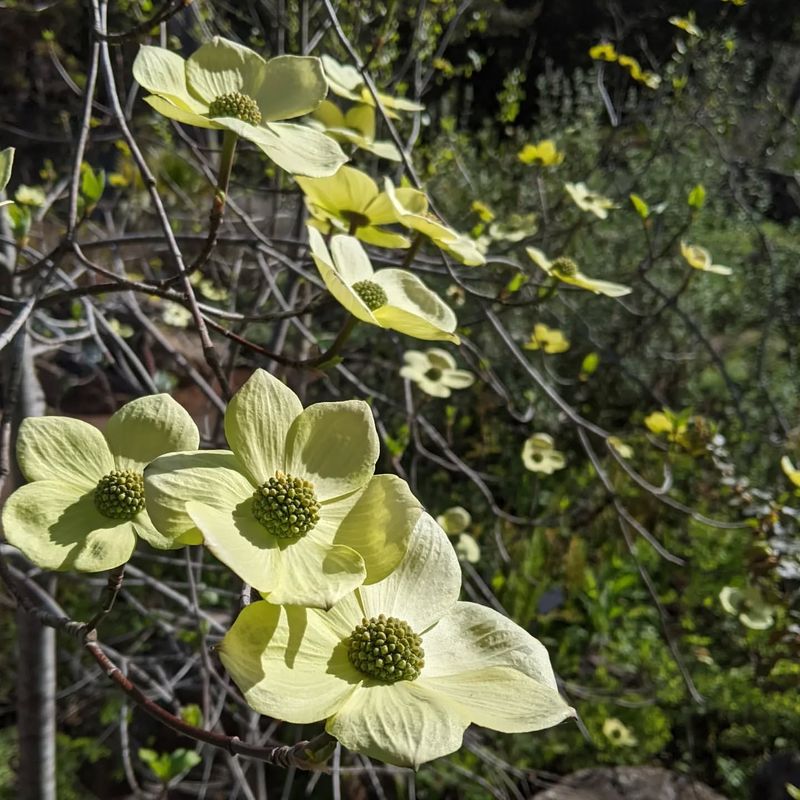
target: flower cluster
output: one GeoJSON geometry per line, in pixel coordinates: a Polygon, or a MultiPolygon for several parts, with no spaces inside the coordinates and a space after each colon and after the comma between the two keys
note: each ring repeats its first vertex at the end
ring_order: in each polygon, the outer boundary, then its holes
{"type": "Polygon", "coordinates": [[[265,598],[244,608],[219,647],[221,659],[253,710],[299,724],[326,719],[326,730],[350,749],[399,765],[414,766],[457,750],[470,722],[506,732],[532,731],[554,725],[575,714],[559,695],[547,653],[535,638],[492,609],[458,601],[461,579],[458,557],[442,528],[425,513],[403,479],[374,472],[380,449],[370,406],[358,400],[303,405],[290,389],[266,371],[257,369],[227,405],[223,426],[229,449],[200,451],[198,429],[185,410],[166,394],[130,401],[111,417],[104,433],[86,422],[64,417],[29,418],[21,424],[16,455],[27,483],[11,495],[1,516],[7,540],[41,568],[95,572],[121,566],[132,556],[138,537],[160,550],[200,544],[265,598]]]}

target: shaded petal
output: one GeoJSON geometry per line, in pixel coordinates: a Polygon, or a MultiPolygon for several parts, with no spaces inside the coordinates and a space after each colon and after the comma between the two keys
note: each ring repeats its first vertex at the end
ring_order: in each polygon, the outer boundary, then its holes
{"type": "Polygon", "coordinates": [[[266,64],[263,58],[248,48],[218,36],[215,36],[191,55],[186,62],[186,79],[189,90],[195,96],[209,104],[217,97],[234,92],[241,92],[255,99],[256,94],[263,80],[266,64]]]}
{"type": "Polygon", "coordinates": [[[580,274],[575,276],[558,276],[563,282],[583,288],[593,292],[596,294],[601,294],[612,297],[619,297],[631,294],[632,288],[612,282],[591,278],[580,274]]]}
{"type": "Polygon", "coordinates": [[[134,78],[146,90],[168,100],[186,111],[201,113],[207,112],[207,105],[195,99],[189,91],[186,82],[186,63],[182,57],[177,54],[160,47],[141,45],[132,68],[134,78]]]}
{"type": "Polygon", "coordinates": [[[456,554],[446,534],[430,515],[423,513],[416,525],[409,541],[406,554],[393,572],[383,580],[375,584],[362,586],[359,590],[366,618],[377,616],[382,613],[405,620],[415,632],[420,634],[443,617],[457,601],[461,586],[461,572],[456,554]]]}
{"type": "Polygon", "coordinates": [[[418,372],[423,373],[429,369],[432,365],[430,358],[426,352],[415,350],[406,350],[403,356],[407,366],[401,369],[409,368],[418,372]]]}
{"type": "Polygon", "coordinates": [[[282,607],[260,600],[243,609],[218,648],[221,661],[243,694],[249,706],[262,714],[293,723],[309,723],[332,716],[360,682],[361,676],[350,663],[340,638],[327,622],[327,614],[318,610],[295,607],[282,607]]]}
{"type": "Polygon", "coordinates": [[[267,598],[271,602],[282,605],[300,605],[312,608],[330,608],[341,598],[362,584],[366,576],[364,561],[357,552],[348,547],[336,544],[328,546],[321,543],[311,534],[280,549],[276,566],[275,582],[267,598]]]}
{"type": "Polygon", "coordinates": [[[105,430],[105,437],[118,468],[141,470],[155,458],[166,453],[197,450],[199,446],[199,432],[189,413],[170,396],[164,393],[139,398],[127,403],[111,416],[105,430]]]}
{"type": "Polygon", "coordinates": [[[406,482],[394,475],[375,475],[340,526],[334,541],[352,548],[363,557],[366,567],[365,583],[372,584],[385,578],[397,567],[406,552],[411,535],[423,511],[422,505],[411,492],[406,482]]]}
{"type": "Polygon", "coordinates": [[[341,64],[330,56],[324,54],[321,58],[326,76],[332,91],[336,94],[360,103],[360,95],[355,92],[363,83],[363,78],[355,67],[341,64]]]}
{"type": "Polygon", "coordinates": [[[507,733],[515,733],[539,730],[554,726],[575,715],[575,711],[561,698],[557,691],[512,668],[497,666],[436,678],[419,677],[417,684],[438,698],[445,698],[473,723],[495,730],[507,733]]]}
{"type": "Polygon", "coordinates": [[[141,535],[153,546],[159,548],[172,547],[171,543],[198,544],[202,542],[202,535],[186,510],[186,503],[192,499],[222,511],[233,508],[253,494],[254,486],[240,470],[240,463],[231,451],[197,451],[162,456],[154,460],[145,470],[145,495],[147,512],[160,537],[153,538],[149,530],[141,535]]]}
{"type": "Polygon", "coordinates": [[[156,111],[166,117],[188,125],[209,129],[221,129],[221,126],[213,120],[189,110],[181,108],[169,100],[156,95],[150,95],[143,99],[156,111]]]}
{"type": "Polygon", "coordinates": [[[327,288],[340,304],[359,320],[380,326],[380,324],[361,299],[341,277],[325,244],[323,236],[314,227],[308,226],[308,234],[312,257],[327,288]]]}
{"type": "Polygon", "coordinates": [[[343,210],[366,213],[368,206],[379,193],[377,184],[367,173],[350,166],[344,166],[334,174],[326,178],[312,179],[300,177],[296,179],[307,198],[316,204],[338,216],[343,210]]]}
{"type": "Polygon", "coordinates": [[[420,192],[412,196],[416,200],[415,205],[420,209],[417,213],[404,204],[397,195],[394,185],[389,178],[384,178],[384,190],[398,217],[400,222],[404,225],[420,232],[434,240],[440,240],[444,242],[452,241],[458,238],[457,233],[427,212],[428,201],[424,193],[420,192]]]}
{"type": "Polygon", "coordinates": [[[460,748],[464,732],[470,720],[462,714],[460,708],[441,695],[428,690],[418,681],[400,681],[394,684],[362,686],[352,693],[341,708],[326,724],[326,730],[349,749],[392,764],[417,768],[424,762],[452,753],[460,748]]]}
{"type": "Polygon", "coordinates": [[[387,249],[407,249],[410,245],[410,240],[401,234],[396,233],[372,226],[362,227],[357,230],[356,234],[358,238],[368,244],[387,249]]]}
{"type": "Polygon", "coordinates": [[[280,554],[278,540],[267,532],[251,513],[251,500],[242,502],[232,509],[222,510],[200,502],[190,501],[185,504],[186,512],[203,535],[205,545],[217,559],[226,565],[241,579],[259,591],[270,592],[278,581],[277,566],[280,554]]]}
{"type": "Polygon", "coordinates": [[[451,390],[441,381],[431,380],[423,376],[416,380],[417,387],[427,394],[433,397],[446,398],[451,396],[451,390]]]}
{"type": "Polygon", "coordinates": [[[22,551],[27,558],[41,568],[52,570],[71,570],[94,572],[110,569],[128,561],[137,541],[131,521],[111,520],[97,511],[92,492],[85,493],[71,485],[59,481],[40,480],[22,487],[15,491],[5,504],[2,514],[3,529],[7,541],[22,551]]]}
{"type": "Polygon", "coordinates": [[[549,275],[551,275],[551,271],[552,263],[540,249],[533,247],[526,247],[525,249],[527,254],[533,262],[549,275]]]}
{"type": "Polygon", "coordinates": [[[386,293],[388,301],[386,305],[376,310],[373,314],[383,327],[387,327],[417,338],[428,340],[445,340],[459,343],[459,337],[454,333],[457,323],[454,312],[414,274],[402,269],[383,269],[375,273],[374,280],[386,293]]]}
{"type": "Polygon", "coordinates": [[[333,175],[348,159],[337,142],[323,133],[302,125],[281,122],[267,123],[263,126],[253,126],[241,120],[225,117],[215,120],[220,124],[252,142],[280,167],[286,171],[300,176],[321,177],[333,175]]]}
{"type": "Polygon", "coordinates": [[[424,677],[429,678],[447,677],[490,667],[508,667],[520,671],[556,693],[557,686],[547,650],[540,642],[511,620],[492,609],[478,604],[459,601],[453,605],[439,621],[422,636],[425,655],[424,677]]]}
{"type": "Polygon", "coordinates": [[[284,468],[287,437],[293,422],[303,411],[302,405],[295,393],[279,380],[263,369],[257,369],[233,397],[226,408],[224,425],[227,441],[254,485],[258,486],[284,468]]]}
{"type": "Polygon", "coordinates": [[[354,106],[348,110],[345,116],[345,120],[346,126],[359,132],[368,140],[374,140],[376,132],[375,108],[366,104],[360,104],[354,106]]]}
{"type": "Polygon", "coordinates": [[[330,129],[345,128],[345,115],[337,105],[329,100],[323,100],[313,112],[313,119],[322,123],[324,127],[330,129]]]}
{"type": "Polygon", "coordinates": [[[306,408],[294,421],[287,437],[285,469],[291,475],[309,480],[313,485],[318,500],[322,502],[340,497],[364,486],[373,475],[379,452],[379,442],[371,409],[363,400],[317,403],[306,408]]]}
{"type": "Polygon", "coordinates": [[[467,266],[480,266],[486,263],[485,257],[476,244],[475,240],[463,234],[456,234],[456,238],[447,240],[435,239],[434,242],[439,248],[445,251],[467,266]]]}
{"type": "MultiPolygon", "coordinates": [[[[366,212],[373,224],[380,225],[399,223],[399,216],[392,201],[386,192],[381,192],[372,197],[366,212]]],[[[401,192],[406,190],[397,190],[401,192]]]]}
{"type": "Polygon", "coordinates": [[[17,461],[23,474],[29,481],[50,480],[87,491],[95,488],[99,479],[114,469],[114,461],[103,434],[95,427],[81,420],[68,417],[49,416],[45,417],[28,417],[23,420],[19,429],[16,448],[17,461]]]}
{"type": "Polygon", "coordinates": [[[262,83],[255,95],[264,120],[269,121],[287,119],[297,117],[315,110],[325,98],[328,88],[320,60],[315,57],[284,55],[269,60],[266,64],[262,83]]]}
{"type": "Polygon", "coordinates": [[[402,160],[401,153],[393,142],[385,140],[379,141],[370,141],[364,142],[359,145],[362,149],[369,151],[378,157],[384,159],[398,162],[402,160]]]}

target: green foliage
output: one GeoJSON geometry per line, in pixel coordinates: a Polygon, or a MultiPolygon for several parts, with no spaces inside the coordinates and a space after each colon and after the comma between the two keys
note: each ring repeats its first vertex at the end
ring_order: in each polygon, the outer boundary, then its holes
{"type": "Polygon", "coordinates": [[[152,771],[159,780],[165,784],[182,774],[187,772],[200,763],[202,759],[196,751],[179,748],[169,753],[158,753],[152,749],[140,748],[138,752],[139,757],[152,771]]]}

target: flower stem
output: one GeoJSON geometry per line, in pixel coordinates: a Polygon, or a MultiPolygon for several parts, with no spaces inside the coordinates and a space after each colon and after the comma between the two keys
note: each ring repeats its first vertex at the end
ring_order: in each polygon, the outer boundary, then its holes
{"type": "Polygon", "coordinates": [[[422,233],[418,232],[414,238],[409,248],[406,253],[400,268],[403,269],[408,269],[412,262],[425,236],[422,233]]]}

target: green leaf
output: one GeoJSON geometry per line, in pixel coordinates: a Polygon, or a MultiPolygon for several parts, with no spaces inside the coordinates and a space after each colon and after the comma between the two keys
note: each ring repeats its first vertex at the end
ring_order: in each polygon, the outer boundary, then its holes
{"type": "Polygon", "coordinates": [[[189,704],[180,708],[180,718],[184,720],[187,723],[196,727],[200,727],[203,722],[203,716],[201,708],[196,704],[189,704]]]}
{"type": "Polygon", "coordinates": [[[642,197],[634,193],[630,193],[630,200],[636,211],[642,219],[646,219],[650,215],[649,207],[642,197]]]}
{"type": "Polygon", "coordinates": [[[706,190],[702,184],[697,184],[690,192],[687,199],[688,205],[692,208],[699,210],[703,207],[706,197],[706,190]]]}
{"type": "Polygon", "coordinates": [[[106,180],[104,169],[99,169],[95,172],[90,165],[84,162],[81,170],[82,174],[80,191],[88,208],[94,207],[100,200],[104,191],[106,180]]]}
{"type": "Polygon", "coordinates": [[[581,372],[583,375],[590,376],[596,371],[600,361],[599,355],[595,352],[591,352],[586,355],[581,364],[581,372]]]}
{"type": "Polygon", "coordinates": [[[520,271],[515,274],[505,287],[508,293],[515,293],[527,282],[528,278],[524,273],[520,271]]]}

